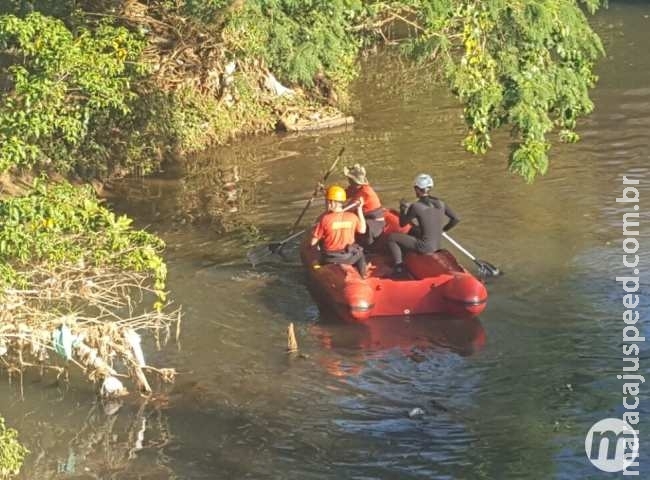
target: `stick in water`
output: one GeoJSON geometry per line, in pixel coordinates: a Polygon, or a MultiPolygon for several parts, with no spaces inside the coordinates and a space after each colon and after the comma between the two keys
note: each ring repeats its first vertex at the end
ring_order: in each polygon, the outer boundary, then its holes
{"type": "Polygon", "coordinates": [[[298,352],[298,346],[294,330],[294,324],[290,323],[287,330],[287,353],[294,353],[298,352]]]}

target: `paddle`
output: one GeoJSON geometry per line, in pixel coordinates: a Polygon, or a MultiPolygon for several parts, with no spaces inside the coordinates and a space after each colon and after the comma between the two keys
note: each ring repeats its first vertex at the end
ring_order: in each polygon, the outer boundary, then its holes
{"type": "Polygon", "coordinates": [[[306,231],[306,228],[293,234],[279,242],[274,242],[254,248],[247,253],[247,258],[253,267],[262,262],[266,258],[276,253],[279,253],[280,249],[287,243],[292,240],[303,235],[306,231]]]}
{"type": "Polygon", "coordinates": [[[498,276],[502,273],[499,268],[495,266],[488,262],[478,259],[445,232],[441,235],[445,238],[451,243],[459,250],[472,260],[479,268],[479,274],[484,277],[491,276],[498,276]]]}
{"type": "Polygon", "coordinates": [[[344,152],[345,148],[346,147],[342,147],[334,161],[328,170],[327,170],[322,179],[315,187],[312,195],[296,220],[292,226],[289,232],[290,234],[294,232],[297,226],[298,226],[304,215],[311,205],[314,200],[321,192],[322,185],[324,185],[329,177],[334,171],[338,163],[344,152]]]}
{"type": "MultiPolygon", "coordinates": [[[[254,267],[266,258],[276,253],[280,253],[282,247],[292,240],[301,236],[307,231],[307,229],[303,229],[278,242],[274,242],[254,248],[247,253],[247,258],[250,263],[254,267]]],[[[357,207],[359,203],[355,202],[345,207],[342,211],[347,211],[357,207]]]]}

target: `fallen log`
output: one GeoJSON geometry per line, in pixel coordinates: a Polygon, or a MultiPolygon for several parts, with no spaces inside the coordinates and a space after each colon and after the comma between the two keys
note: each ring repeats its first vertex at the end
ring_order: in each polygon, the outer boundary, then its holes
{"type": "Polygon", "coordinates": [[[350,116],[342,116],[340,117],[333,117],[318,119],[307,119],[301,118],[296,120],[290,117],[282,117],[278,123],[278,129],[289,132],[299,132],[342,127],[354,124],[354,117],[350,116]]]}

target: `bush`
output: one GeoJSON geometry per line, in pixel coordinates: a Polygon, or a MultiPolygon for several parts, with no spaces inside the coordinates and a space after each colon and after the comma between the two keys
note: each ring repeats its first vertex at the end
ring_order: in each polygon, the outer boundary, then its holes
{"type": "MultiPolygon", "coordinates": [[[[137,62],[145,43],[127,29],[102,23],[92,30],[79,27],[72,31],[61,20],[33,12],[22,19],[13,15],[0,15],[0,47],[10,59],[8,74],[13,88],[0,96],[0,173],[14,167],[41,167],[48,164],[59,172],[72,173],[79,165],[78,151],[102,131],[97,120],[108,114],[112,119],[126,118],[130,112],[129,102],[135,97],[130,85],[144,70],[137,62]]],[[[98,144],[95,157],[86,158],[86,162],[106,156],[111,144],[98,144]]],[[[94,168],[102,172],[106,166],[96,162],[94,168]]]]}
{"type": "Polygon", "coordinates": [[[556,131],[561,141],[577,142],[576,120],[594,110],[588,91],[595,84],[594,64],[603,54],[602,42],[589,26],[584,10],[593,13],[602,3],[598,0],[462,0],[400,0],[389,2],[365,0],[255,0],[165,1],[117,2],[118,9],[94,2],[35,2],[36,8],[48,9],[51,16],[36,12],[24,16],[0,15],[0,47],[9,63],[11,88],[0,96],[0,172],[9,168],[49,163],[60,172],[76,171],[85,176],[101,175],[121,166],[144,174],[157,168],[162,147],[184,152],[227,141],[234,134],[269,130],[282,106],[263,96],[260,80],[268,67],[283,83],[302,87],[313,98],[344,106],[347,86],[357,73],[356,60],[363,48],[386,42],[422,62],[428,62],[430,75],[445,81],[462,104],[468,131],[462,144],[471,152],[484,153],[492,146],[492,131],[509,126],[516,141],[508,167],[528,181],[548,170],[549,133],[556,131]],[[227,63],[235,58],[239,67],[230,90],[235,102],[224,102],[223,72],[227,63]],[[127,7],[140,11],[127,16],[127,7]]]}
{"type": "Polygon", "coordinates": [[[21,467],[25,456],[29,453],[27,449],[19,443],[17,439],[18,433],[13,429],[6,427],[4,418],[0,417],[0,478],[4,479],[14,475],[18,474],[21,467]]]}
{"type": "Polygon", "coordinates": [[[23,196],[0,201],[0,217],[4,226],[0,231],[0,261],[4,263],[0,273],[0,286],[18,285],[25,280],[26,272],[36,265],[51,269],[61,266],[82,264],[86,267],[115,267],[129,271],[146,272],[152,276],[155,291],[161,302],[165,300],[166,267],[159,253],[164,246],[163,241],[145,231],[132,229],[129,217],[118,216],[98,204],[90,187],[80,188],[65,184],[47,186],[43,181],[37,180],[32,191],[23,196]]]}

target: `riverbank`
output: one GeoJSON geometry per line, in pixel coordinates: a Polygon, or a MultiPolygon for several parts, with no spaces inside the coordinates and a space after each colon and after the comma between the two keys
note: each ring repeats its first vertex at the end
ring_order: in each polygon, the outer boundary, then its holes
{"type": "MultiPolygon", "coordinates": [[[[588,90],[594,85],[593,65],[603,54],[602,45],[576,1],[557,1],[544,10],[528,0],[520,0],[520,9],[473,0],[461,8],[442,3],[431,9],[428,2],[350,3],[342,0],[313,4],[231,0],[219,0],[207,3],[151,1],[124,1],[111,8],[84,1],[24,8],[8,6],[0,17],[0,37],[4,46],[0,117],[0,171],[16,168],[47,168],[88,178],[107,178],[132,174],[142,176],[159,170],[167,161],[245,136],[281,128],[294,131],[349,123],[349,84],[358,74],[358,59],[380,48],[388,48],[420,63],[419,74],[433,78],[452,91],[464,109],[464,146],[470,152],[483,154],[492,147],[492,133],[505,126],[512,126],[513,140],[509,168],[529,181],[548,170],[549,134],[556,131],[562,141],[577,141],[576,121],[593,110],[588,90]]],[[[583,2],[592,14],[600,3],[583,2]]]]}
{"type": "MultiPolygon", "coordinates": [[[[180,310],[169,308],[166,289],[167,268],[161,256],[164,242],[154,235],[131,227],[131,220],[124,216],[118,216],[100,204],[90,186],[74,186],[65,181],[55,182],[38,177],[30,184],[14,181],[3,184],[14,189],[8,197],[5,191],[0,199],[0,218],[2,222],[0,233],[0,358],[3,374],[23,399],[25,380],[35,377],[65,387],[74,375],[81,375],[103,399],[127,395],[129,390],[146,395],[152,394],[151,379],[156,378],[158,383],[173,382],[175,369],[156,367],[148,358],[149,351],[141,345],[143,335],[153,338],[158,349],[180,335],[180,310]]],[[[0,423],[0,478],[18,471],[25,453],[15,441],[15,433],[0,423]]]]}

